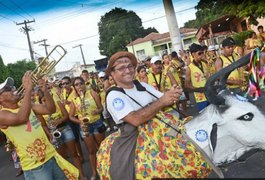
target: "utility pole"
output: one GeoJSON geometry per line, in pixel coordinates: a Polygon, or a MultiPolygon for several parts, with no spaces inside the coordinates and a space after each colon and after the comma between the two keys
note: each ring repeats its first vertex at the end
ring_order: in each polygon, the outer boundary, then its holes
{"type": "Polygon", "coordinates": [[[20,23],[16,23],[16,25],[22,25],[26,26],[21,28],[25,31],[23,32],[26,33],[29,47],[30,55],[32,61],[34,61],[34,57],[33,52],[30,41],[29,32],[29,31],[34,30],[30,28],[26,25],[29,23],[35,22],[35,20],[30,21],[28,20],[29,21],[24,20],[24,22],[20,23]]]}
{"type": "Polygon", "coordinates": [[[84,65],[86,66],[86,62],[84,56],[82,49],[82,44],[80,44],[75,46],[72,48],[80,47],[82,57],[84,65]]]}
{"type": "Polygon", "coordinates": [[[173,50],[174,50],[178,53],[179,50],[183,50],[182,43],[180,35],[180,33],[176,17],[172,0],[163,0],[164,7],[166,15],[167,22],[169,30],[173,50]]]}
{"type": "Polygon", "coordinates": [[[44,39],[36,42],[34,40],[34,44],[37,44],[42,42],[44,43],[39,45],[46,47],[45,48],[45,52],[47,57],[48,55],[47,47],[51,45],[46,44],[47,39],[44,39]]]}

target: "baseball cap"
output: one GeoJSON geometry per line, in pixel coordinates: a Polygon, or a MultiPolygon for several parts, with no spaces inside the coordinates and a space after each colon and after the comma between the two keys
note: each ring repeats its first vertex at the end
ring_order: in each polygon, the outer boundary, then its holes
{"type": "Polygon", "coordinates": [[[208,48],[208,51],[214,51],[215,50],[215,46],[214,45],[210,45],[208,48]]]}
{"type": "Polygon", "coordinates": [[[201,45],[193,43],[193,45],[192,43],[189,47],[190,52],[192,53],[200,51],[204,51],[204,49],[201,45]]]}
{"type": "Polygon", "coordinates": [[[14,86],[14,82],[13,78],[9,77],[4,81],[4,82],[0,84],[0,94],[4,92],[7,87],[13,87],[14,86]]]}
{"type": "Polygon", "coordinates": [[[235,45],[235,42],[233,38],[229,37],[225,39],[222,41],[222,47],[228,46],[232,46],[235,45]]]}
{"type": "Polygon", "coordinates": [[[150,63],[152,64],[158,61],[162,61],[162,58],[159,56],[154,56],[153,58],[152,56],[150,63]]]}
{"type": "Polygon", "coordinates": [[[105,76],[105,72],[99,72],[98,76],[99,78],[103,78],[105,76]]]}

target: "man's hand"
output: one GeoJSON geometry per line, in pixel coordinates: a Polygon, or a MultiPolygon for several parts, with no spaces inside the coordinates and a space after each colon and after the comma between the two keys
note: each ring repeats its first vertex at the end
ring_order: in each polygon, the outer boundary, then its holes
{"type": "Polygon", "coordinates": [[[31,91],[33,87],[32,78],[31,80],[32,72],[31,71],[27,71],[24,75],[22,79],[22,83],[25,90],[27,90],[31,91]]]}
{"type": "Polygon", "coordinates": [[[165,92],[165,94],[159,99],[162,103],[163,105],[167,106],[171,105],[175,103],[179,100],[179,98],[182,94],[182,90],[179,86],[175,85],[173,85],[169,91],[165,92]]]}

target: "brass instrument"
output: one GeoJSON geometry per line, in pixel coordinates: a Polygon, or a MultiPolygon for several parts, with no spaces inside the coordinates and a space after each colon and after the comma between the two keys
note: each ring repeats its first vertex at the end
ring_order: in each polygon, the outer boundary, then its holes
{"type": "Polygon", "coordinates": [[[245,70],[245,66],[238,68],[239,74],[240,79],[242,80],[242,84],[240,86],[241,91],[245,92],[248,88],[249,86],[249,72],[245,70]]]}
{"type": "Polygon", "coordinates": [[[60,147],[62,143],[60,139],[61,135],[61,133],[54,125],[54,120],[51,115],[50,113],[48,116],[48,128],[52,136],[52,142],[51,142],[56,149],[60,147]]]}
{"type": "MultiPolygon", "coordinates": [[[[36,84],[37,86],[37,81],[45,75],[52,71],[59,61],[65,56],[67,52],[62,46],[58,45],[56,45],[52,50],[47,56],[48,57],[43,58],[41,62],[39,62],[37,67],[32,71],[32,80],[35,86],[36,84]],[[49,59],[53,59],[54,60],[49,60],[49,59]]],[[[21,97],[24,91],[24,88],[22,84],[17,90],[16,93],[18,95],[21,97]]]]}
{"type": "Polygon", "coordinates": [[[89,120],[87,116],[86,110],[85,97],[82,91],[80,96],[81,108],[80,106],[81,115],[82,117],[80,118],[82,122],[81,124],[81,128],[83,132],[84,137],[85,136],[88,136],[89,134],[89,128],[88,130],[89,124],[89,120]]]}

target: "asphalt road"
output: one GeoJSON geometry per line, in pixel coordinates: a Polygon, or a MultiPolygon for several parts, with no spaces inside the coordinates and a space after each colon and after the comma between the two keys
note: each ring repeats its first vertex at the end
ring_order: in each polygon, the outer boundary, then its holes
{"type": "MultiPolygon", "coordinates": [[[[259,150],[254,150],[252,151],[247,153],[242,156],[238,161],[228,164],[223,165],[220,167],[222,171],[224,174],[225,178],[265,178],[265,151],[259,150]]],[[[16,172],[14,168],[13,163],[11,160],[11,154],[7,153],[4,149],[4,145],[0,145],[0,180],[22,180],[24,179],[23,175],[18,177],[15,177],[16,172]]],[[[83,143],[82,142],[82,147],[85,159],[84,165],[84,169],[87,177],[90,177],[90,170],[88,160],[88,156],[87,152],[83,143]]],[[[194,107],[189,107],[189,114],[194,115],[198,113],[194,107]]],[[[209,178],[213,178],[217,177],[213,172],[209,177],[209,178]]]]}

